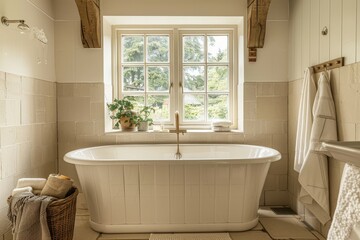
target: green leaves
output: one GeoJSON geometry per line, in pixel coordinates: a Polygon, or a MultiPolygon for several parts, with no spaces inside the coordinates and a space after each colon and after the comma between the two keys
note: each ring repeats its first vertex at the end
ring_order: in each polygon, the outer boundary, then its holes
{"type": "Polygon", "coordinates": [[[153,124],[153,119],[149,116],[153,113],[155,113],[155,109],[151,106],[144,106],[140,111],[139,118],[139,122],[148,122],[150,126],[151,125],[153,124]]]}
{"type": "Polygon", "coordinates": [[[130,127],[139,125],[139,121],[144,121],[149,122],[149,125],[153,124],[153,119],[149,116],[156,111],[152,106],[144,106],[139,108],[140,110],[139,112],[133,111],[137,105],[136,98],[133,96],[126,96],[122,99],[114,99],[112,103],[107,104],[108,109],[113,113],[110,115],[110,119],[116,120],[114,126],[118,128],[121,123],[126,123],[130,127]]]}

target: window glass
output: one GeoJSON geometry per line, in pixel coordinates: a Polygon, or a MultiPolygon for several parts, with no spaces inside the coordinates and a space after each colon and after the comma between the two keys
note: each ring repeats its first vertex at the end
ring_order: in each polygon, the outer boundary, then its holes
{"type": "Polygon", "coordinates": [[[136,110],[145,105],[154,107],[155,111],[151,116],[155,121],[173,125],[173,118],[175,111],[179,111],[181,115],[181,124],[192,126],[208,125],[214,120],[231,120],[234,108],[233,89],[234,84],[232,55],[233,46],[230,44],[233,40],[229,30],[185,28],[181,29],[174,28],[165,30],[159,29],[140,29],[118,30],[117,40],[119,49],[118,62],[118,79],[119,89],[118,99],[127,96],[134,96],[136,103],[136,110]]]}

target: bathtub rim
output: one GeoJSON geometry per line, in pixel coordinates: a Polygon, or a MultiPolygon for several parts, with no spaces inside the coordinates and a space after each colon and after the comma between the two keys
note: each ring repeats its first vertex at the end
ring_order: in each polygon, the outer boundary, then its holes
{"type": "Polygon", "coordinates": [[[105,148],[110,148],[115,146],[128,147],[135,147],[156,145],[157,146],[176,146],[176,144],[124,144],[104,145],[82,148],[77,149],[66,153],[63,158],[65,162],[76,165],[86,165],[90,166],[95,165],[109,165],[116,164],[114,165],[129,164],[149,164],[154,163],[159,164],[163,163],[180,164],[197,164],[201,163],[224,164],[250,164],[274,162],[279,160],[283,157],[278,150],[268,147],[256,145],[244,144],[232,144],[197,143],[193,144],[180,144],[180,152],[181,150],[181,146],[194,146],[198,145],[205,146],[246,146],[258,148],[264,148],[269,150],[274,151],[274,155],[264,157],[250,158],[241,159],[231,158],[208,159],[204,158],[200,159],[183,159],[177,160],[177,159],[149,160],[141,159],[133,160],[103,159],[91,160],[70,156],[79,151],[85,151],[90,149],[105,148]]]}
{"type": "Polygon", "coordinates": [[[90,227],[95,231],[105,233],[153,233],[176,232],[230,232],[245,231],[249,230],[253,228],[257,225],[259,221],[259,217],[252,220],[247,222],[237,223],[222,223],[194,224],[174,224],[168,223],[160,224],[128,224],[120,225],[100,224],[93,221],[89,218],[90,227]]]}

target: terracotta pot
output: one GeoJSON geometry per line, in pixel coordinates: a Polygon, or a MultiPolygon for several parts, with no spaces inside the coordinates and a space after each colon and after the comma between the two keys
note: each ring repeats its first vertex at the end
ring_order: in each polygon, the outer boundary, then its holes
{"type": "MultiPolygon", "coordinates": [[[[130,118],[128,117],[123,117],[121,118],[120,119],[120,123],[122,131],[137,131],[137,125],[130,122],[130,118]]],[[[133,116],[137,114],[137,112],[133,111],[131,111],[133,116]]]]}

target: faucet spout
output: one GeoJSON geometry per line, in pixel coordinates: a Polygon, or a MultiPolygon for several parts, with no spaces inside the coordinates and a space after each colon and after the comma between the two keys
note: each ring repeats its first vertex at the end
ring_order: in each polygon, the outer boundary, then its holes
{"type": "Polygon", "coordinates": [[[179,145],[179,134],[181,133],[183,134],[187,131],[185,130],[180,130],[179,123],[179,114],[176,110],[175,115],[175,125],[176,129],[174,130],[169,131],[172,133],[176,133],[177,135],[177,152],[175,154],[175,158],[177,159],[181,159],[182,156],[180,152],[179,145]]]}

